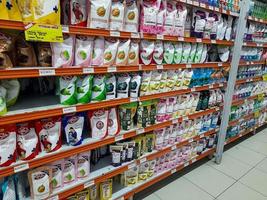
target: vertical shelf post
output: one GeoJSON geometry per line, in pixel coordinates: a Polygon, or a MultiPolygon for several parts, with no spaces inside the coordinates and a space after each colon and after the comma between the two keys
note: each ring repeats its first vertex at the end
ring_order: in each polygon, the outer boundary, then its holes
{"type": "Polygon", "coordinates": [[[246,25],[248,12],[249,10],[251,1],[249,0],[244,0],[240,2],[240,6],[241,10],[240,11],[239,20],[237,26],[236,35],[234,43],[233,55],[231,63],[231,66],[229,74],[229,79],[228,79],[224,102],[224,106],[220,128],[218,139],[218,141],[215,158],[215,162],[220,165],[224,148],[224,147],[226,135],[227,130],[229,121],[229,117],[231,109],[233,93],[234,93],[234,89],[236,81],[237,73],[239,65],[242,47],[243,45],[243,41],[246,25]]]}

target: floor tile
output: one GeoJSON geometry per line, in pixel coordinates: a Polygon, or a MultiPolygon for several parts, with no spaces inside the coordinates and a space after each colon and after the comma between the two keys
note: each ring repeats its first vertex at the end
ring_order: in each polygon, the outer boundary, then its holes
{"type": "Polygon", "coordinates": [[[259,163],[256,167],[256,169],[258,169],[266,173],[267,173],[267,157],[259,163]]]}
{"type": "Polygon", "coordinates": [[[184,177],[210,194],[215,197],[216,197],[235,182],[235,180],[215,169],[206,164],[205,164],[185,175],[184,177]]]}
{"type": "Polygon", "coordinates": [[[265,157],[264,155],[256,152],[243,146],[239,145],[238,145],[234,147],[233,147],[225,152],[224,155],[228,155],[245,163],[254,166],[264,159],[265,157]]]}
{"type": "Polygon", "coordinates": [[[242,184],[238,182],[236,183],[228,189],[216,199],[220,200],[267,200],[267,198],[265,197],[259,193],[242,184]]]}
{"type": "Polygon", "coordinates": [[[257,141],[267,143],[267,134],[265,134],[261,132],[259,133],[258,133],[254,136],[250,138],[252,138],[257,141]]]}
{"type": "Polygon", "coordinates": [[[246,164],[228,155],[223,155],[222,161],[220,165],[216,164],[214,161],[209,161],[207,164],[212,167],[237,180],[247,173],[253,166],[246,164]]]}
{"type": "Polygon", "coordinates": [[[199,188],[193,184],[189,181],[182,177],[174,181],[168,185],[155,192],[157,196],[158,196],[163,200],[174,200],[178,199],[185,200],[213,200],[214,198],[207,193],[203,191],[199,188]]]}
{"type": "Polygon", "coordinates": [[[259,192],[265,196],[267,197],[267,174],[261,171],[254,168],[255,169],[253,169],[243,177],[239,180],[242,183],[259,192]]]}
{"type": "Polygon", "coordinates": [[[257,141],[252,141],[246,140],[238,145],[246,147],[254,151],[262,154],[267,155],[267,147],[266,143],[257,141]]]}
{"type": "Polygon", "coordinates": [[[148,196],[144,198],[142,199],[144,200],[162,200],[157,196],[158,195],[152,194],[148,196]]]}

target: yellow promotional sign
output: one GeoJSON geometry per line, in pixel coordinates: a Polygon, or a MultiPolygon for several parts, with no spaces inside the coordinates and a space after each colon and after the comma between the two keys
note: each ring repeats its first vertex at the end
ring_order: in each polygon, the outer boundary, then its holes
{"type": "Polygon", "coordinates": [[[263,77],[263,81],[267,82],[267,74],[264,74],[263,77]]]}
{"type": "Polygon", "coordinates": [[[26,27],[25,33],[25,37],[27,41],[33,41],[50,42],[63,42],[63,38],[62,27],[61,25],[46,25],[34,24],[28,28],[26,27]]]}

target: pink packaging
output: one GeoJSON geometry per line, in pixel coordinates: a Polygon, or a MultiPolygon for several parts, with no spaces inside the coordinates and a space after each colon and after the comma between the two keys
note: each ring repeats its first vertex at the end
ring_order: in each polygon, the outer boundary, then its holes
{"type": "Polygon", "coordinates": [[[161,0],[159,10],[157,16],[157,25],[156,23],[157,34],[163,34],[165,21],[166,15],[166,3],[165,1],[167,0],[161,0]]]}
{"type": "Polygon", "coordinates": [[[13,125],[9,125],[1,126],[0,129],[0,167],[5,167],[11,165],[12,163],[16,161],[16,125],[11,124],[13,125]]]}
{"type": "Polygon", "coordinates": [[[165,121],[165,117],[167,110],[167,99],[165,98],[161,99],[160,99],[157,105],[157,117],[156,115],[157,122],[161,122],[165,121]]]}
{"type": "Polygon", "coordinates": [[[175,7],[175,2],[173,1],[167,1],[166,4],[167,5],[166,8],[167,8],[165,21],[164,25],[164,29],[163,34],[166,35],[174,35],[174,26],[176,15],[177,15],[177,11],[175,7]]]}
{"type": "Polygon", "coordinates": [[[184,37],[185,29],[185,25],[187,14],[187,9],[185,5],[178,2],[179,3],[176,3],[177,14],[175,20],[175,26],[174,35],[181,37],[184,37]]]}
{"type": "Polygon", "coordinates": [[[94,46],[92,60],[92,65],[96,66],[100,66],[103,65],[104,57],[104,51],[105,41],[103,37],[97,37],[94,42],[94,46]]]}
{"type": "Polygon", "coordinates": [[[76,66],[87,67],[91,65],[92,54],[94,45],[94,38],[92,37],[90,37],[79,35],[76,36],[75,47],[75,58],[74,65],[76,66]]]}
{"type": "Polygon", "coordinates": [[[165,131],[163,145],[164,147],[168,145],[169,143],[171,132],[172,134],[173,125],[169,126],[167,126],[165,131]]]}
{"type": "Polygon", "coordinates": [[[172,130],[172,132],[171,132],[169,140],[169,144],[173,145],[176,141],[178,129],[178,124],[174,124],[172,130]]]}
{"type": "Polygon", "coordinates": [[[109,109],[108,122],[108,135],[113,136],[117,135],[120,131],[120,126],[118,113],[116,108],[111,108],[109,109]]]}
{"type": "Polygon", "coordinates": [[[165,133],[165,128],[161,128],[163,129],[154,130],[154,134],[156,135],[155,148],[157,150],[161,150],[163,146],[164,135],[165,133]]]}
{"type": "Polygon", "coordinates": [[[184,122],[180,123],[179,122],[177,129],[177,133],[176,142],[182,142],[182,136],[184,132],[182,131],[184,131],[184,127],[182,126],[184,126],[184,122]]]}
{"type": "Polygon", "coordinates": [[[79,153],[77,156],[77,172],[76,177],[79,178],[85,178],[89,176],[90,172],[90,151],[88,152],[79,153]]]}
{"type": "Polygon", "coordinates": [[[169,152],[165,154],[164,168],[164,170],[170,169],[171,167],[170,163],[171,157],[171,153],[169,152]]]}
{"type": "Polygon", "coordinates": [[[76,178],[77,170],[77,155],[73,156],[72,156],[64,159],[63,172],[63,180],[64,184],[67,184],[72,182],[76,180],[77,176],[76,178]]]}
{"type": "Polygon", "coordinates": [[[38,137],[35,131],[34,124],[31,122],[25,122],[27,123],[23,123],[17,124],[17,153],[20,160],[30,160],[34,158],[38,155],[40,147],[39,146],[39,142],[38,137]]]}
{"type": "Polygon", "coordinates": [[[157,32],[157,27],[156,29],[157,23],[157,16],[159,11],[161,0],[142,0],[141,3],[141,7],[140,26],[140,32],[148,33],[152,34],[156,34],[157,32]]]}
{"type": "Polygon", "coordinates": [[[167,100],[166,113],[165,120],[169,120],[173,117],[172,116],[174,109],[175,98],[174,97],[171,97],[167,98],[167,100]]]}

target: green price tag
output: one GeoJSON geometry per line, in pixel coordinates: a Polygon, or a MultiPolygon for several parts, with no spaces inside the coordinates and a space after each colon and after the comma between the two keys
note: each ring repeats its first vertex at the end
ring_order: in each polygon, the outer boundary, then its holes
{"type": "Polygon", "coordinates": [[[27,41],[32,41],[49,42],[63,42],[63,38],[62,27],[61,25],[46,25],[34,24],[28,28],[26,27],[25,33],[25,37],[27,41]]]}

